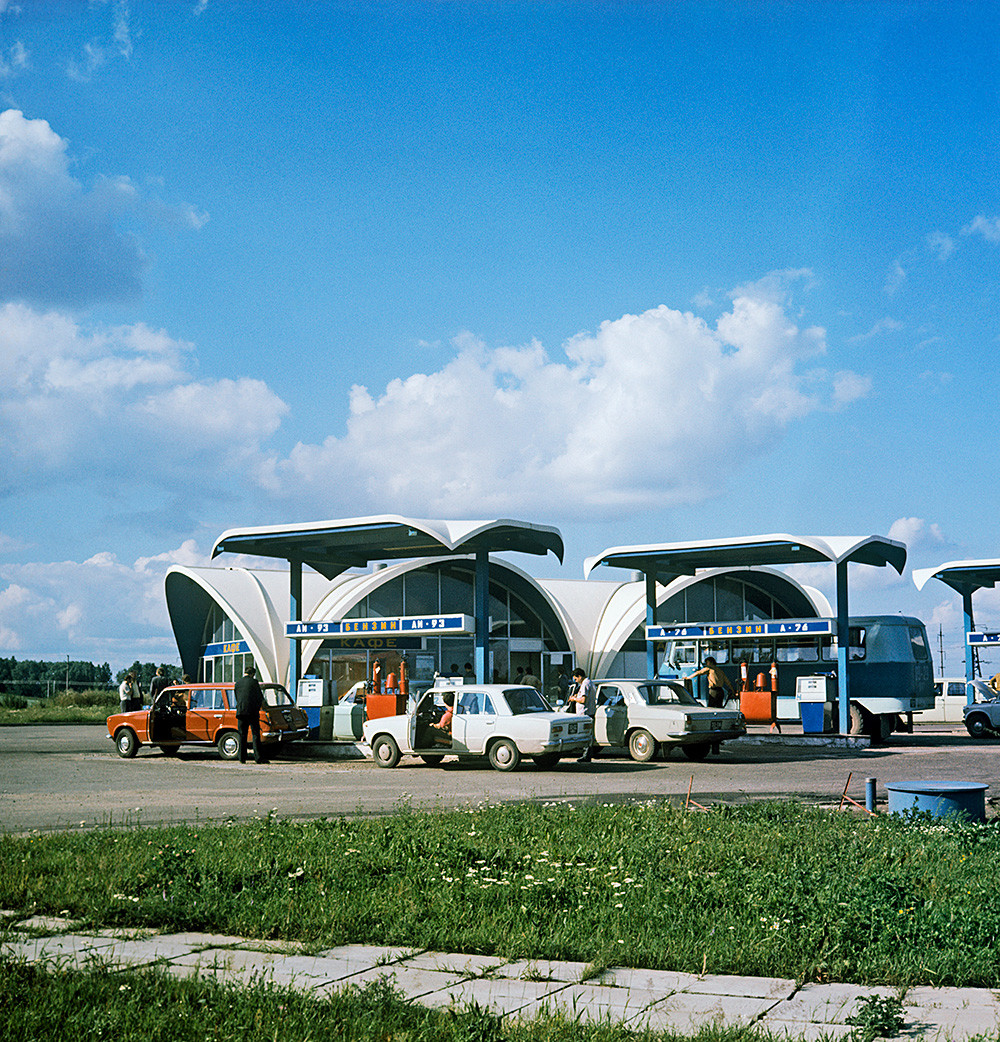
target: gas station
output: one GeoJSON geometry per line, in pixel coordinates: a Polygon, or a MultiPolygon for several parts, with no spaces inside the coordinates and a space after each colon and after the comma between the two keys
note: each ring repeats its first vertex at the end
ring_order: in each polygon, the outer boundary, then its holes
{"type": "MultiPolygon", "coordinates": [[[[537,579],[499,555],[518,553],[564,560],[563,538],[556,528],[511,519],[448,521],[381,515],[299,524],[228,529],[217,539],[212,556],[241,555],[231,566],[171,566],[164,581],[168,610],[185,671],[205,682],[232,680],[251,661],[269,681],[283,683],[301,704],[332,705],[361,680],[369,684],[384,665],[379,686],[394,690],[398,705],[404,678],[426,687],[439,675],[464,674],[465,682],[516,681],[513,668],[538,675],[551,699],[558,673],[581,665],[591,678],[657,676],[657,645],[689,636],[697,624],[702,641],[751,632],[770,636],[779,660],[793,638],[821,638],[837,660],[825,668],[837,675],[840,733],[857,732],[847,661],[852,648],[837,636],[857,631],[848,611],[848,564],[889,565],[903,572],[906,546],[886,537],[799,537],[783,534],[613,547],[586,561],[583,579],[537,579]],[[777,566],[830,563],[836,568],[836,608],[818,590],[802,585],[777,566]],[[630,570],[623,580],[594,576],[600,566],[630,570]],[[263,567],[256,558],[275,559],[280,567],[263,567]]],[[[770,719],[777,720],[773,702],[768,702],[770,719]]]]}
{"type": "Polygon", "coordinates": [[[937,579],[962,596],[965,641],[966,701],[970,705],[975,701],[973,683],[979,674],[978,649],[983,646],[1000,645],[1000,631],[976,631],[973,609],[973,595],[980,589],[993,588],[1000,579],[1000,559],[982,559],[949,562],[936,567],[913,570],[913,580],[918,590],[922,590],[930,579],[937,579]]]}
{"type": "MultiPolygon", "coordinates": [[[[585,561],[585,575],[589,576],[599,565],[636,570],[643,573],[646,591],[647,641],[647,677],[657,676],[656,643],[671,636],[688,635],[681,626],[672,634],[657,625],[657,584],[665,584],[680,575],[693,575],[700,569],[807,564],[830,562],[836,567],[836,625],[826,630],[830,635],[847,634],[849,629],[848,565],[852,563],[880,567],[891,565],[902,575],[906,559],[906,545],[882,536],[856,537],[794,537],[783,533],[721,540],[637,545],[610,548],[585,561]]],[[[841,734],[850,734],[850,700],[847,639],[841,639],[837,646],[837,665],[839,728],[841,734]]],[[[701,632],[702,637],[740,632],[746,619],[728,621],[712,620],[716,628],[701,632]]],[[[786,619],[777,625],[774,635],[801,633],[804,628],[786,619]]],[[[808,620],[794,620],[804,625],[808,620]]]]}

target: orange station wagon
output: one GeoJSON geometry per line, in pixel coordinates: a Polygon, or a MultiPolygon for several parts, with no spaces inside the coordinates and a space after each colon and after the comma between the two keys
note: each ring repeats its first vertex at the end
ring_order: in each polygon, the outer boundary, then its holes
{"type": "MultiPolygon", "coordinates": [[[[238,742],[233,683],[172,685],[158,695],[155,706],[112,715],[107,720],[108,736],[114,741],[119,757],[132,759],[142,745],[154,745],[169,756],[175,754],[181,745],[215,745],[222,759],[233,760],[238,757],[238,742]]],[[[261,739],[266,748],[309,736],[307,713],[295,705],[286,689],[280,684],[262,683],[265,703],[260,712],[261,739]]]]}

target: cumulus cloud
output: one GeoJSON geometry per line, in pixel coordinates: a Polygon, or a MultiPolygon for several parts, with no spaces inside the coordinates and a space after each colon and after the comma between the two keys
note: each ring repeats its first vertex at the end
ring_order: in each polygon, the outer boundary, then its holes
{"type": "Polygon", "coordinates": [[[844,371],[833,378],[815,362],[826,353],[824,330],[799,327],[788,315],[790,284],[807,273],[781,273],[734,292],[731,308],[712,327],[699,317],[663,306],[603,323],[596,332],[574,336],[555,359],[539,343],[492,349],[468,334],[457,339],[455,357],[439,371],[394,380],[378,395],[359,385],[352,390],[346,435],[298,446],[286,457],[272,456],[259,470],[261,484],[275,498],[327,504],[327,513],[358,513],[358,507],[441,516],[507,515],[514,512],[563,516],[613,515],[622,508],[651,508],[696,502],[721,492],[731,474],[771,447],[791,424],[813,412],[835,408],[867,391],[866,379],[844,371]]]}
{"type": "Polygon", "coordinates": [[[121,301],[138,295],[143,258],[135,239],[115,229],[114,220],[127,203],[120,192],[101,186],[89,193],[70,175],[66,144],[44,120],[28,120],[17,110],[0,111],[0,257],[0,299],[26,301],[48,305],[84,306],[98,300],[121,301]]]}
{"type": "Polygon", "coordinates": [[[922,518],[911,517],[898,519],[889,527],[889,538],[905,543],[910,551],[941,546],[945,541],[939,525],[933,523],[929,524],[922,518]]]}
{"type": "Polygon", "coordinates": [[[133,481],[137,475],[170,485],[193,487],[200,476],[217,484],[217,473],[260,459],[261,443],[276,431],[288,407],[262,382],[251,378],[195,380],[188,373],[192,346],[143,325],[85,329],[61,312],[40,313],[20,303],[0,307],[0,422],[0,452],[5,460],[0,496],[60,480],[116,484],[133,481]]]}
{"type": "Polygon", "coordinates": [[[10,109],[0,112],[0,266],[0,300],[19,301],[41,306],[80,308],[99,302],[119,302],[138,297],[145,260],[137,239],[117,227],[123,217],[137,215],[158,222],[196,230],[205,224],[209,216],[187,203],[172,205],[139,190],[128,177],[100,176],[88,191],[73,175],[66,142],[43,119],[27,120],[21,111],[10,109]]]}
{"type": "Polygon", "coordinates": [[[65,652],[67,646],[79,646],[83,658],[126,665],[137,657],[160,661],[175,657],[177,651],[172,638],[163,593],[163,578],[170,564],[203,565],[209,560],[191,539],[175,549],[153,557],[141,558],[131,565],[119,561],[112,552],[100,552],[83,561],[70,561],[0,566],[0,653],[23,653],[25,657],[38,657],[65,652]]]}

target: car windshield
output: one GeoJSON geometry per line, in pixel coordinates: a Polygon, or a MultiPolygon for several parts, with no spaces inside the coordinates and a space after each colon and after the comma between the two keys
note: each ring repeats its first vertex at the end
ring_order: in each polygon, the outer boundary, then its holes
{"type": "Polygon", "coordinates": [[[262,687],[265,703],[271,706],[290,706],[294,704],[288,692],[282,685],[272,684],[263,684],[262,687]]]}
{"type": "Polygon", "coordinates": [[[521,715],[542,712],[550,712],[551,708],[544,698],[533,688],[527,687],[505,689],[504,694],[512,715],[521,715]]]}
{"type": "Polygon", "coordinates": [[[644,684],[638,686],[639,694],[648,705],[671,705],[700,706],[701,704],[681,685],[665,683],[661,684],[644,684]]]}

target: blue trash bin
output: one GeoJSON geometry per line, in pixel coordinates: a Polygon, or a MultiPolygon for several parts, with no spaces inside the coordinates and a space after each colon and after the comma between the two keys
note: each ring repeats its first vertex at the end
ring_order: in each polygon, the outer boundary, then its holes
{"type": "Polygon", "coordinates": [[[813,702],[801,701],[800,706],[800,711],[803,733],[819,734],[824,733],[825,702],[813,702]]]}

